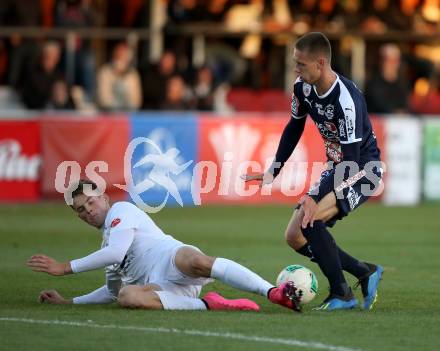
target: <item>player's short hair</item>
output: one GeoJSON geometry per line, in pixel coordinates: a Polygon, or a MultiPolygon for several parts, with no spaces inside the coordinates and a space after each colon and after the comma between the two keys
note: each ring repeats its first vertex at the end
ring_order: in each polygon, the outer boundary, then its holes
{"type": "Polygon", "coordinates": [[[297,40],[294,45],[295,48],[302,51],[306,51],[311,54],[321,54],[325,56],[330,63],[332,54],[331,47],[330,43],[328,39],[323,33],[319,32],[309,32],[297,40]]]}
{"type": "Polygon", "coordinates": [[[84,186],[86,185],[90,185],[93,191],[97,189],[97,184],[94,182],[88,179],[80,179],[78,183],[73,184],[73,186],[69,189],[71,190],[72,198],[73,198],[82,194],[84,194],[84,186]]]}

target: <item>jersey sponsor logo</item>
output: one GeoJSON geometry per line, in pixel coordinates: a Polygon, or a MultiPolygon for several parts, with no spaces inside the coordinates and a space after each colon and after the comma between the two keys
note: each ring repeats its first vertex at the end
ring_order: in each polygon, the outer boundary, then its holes
{"type": "Polygon", "coordinates": [[[121,219],[119,218],[115,218],[111,223],[110,227],[113,228],[117,226],[121,221],[121,219]]]}
{"type": "Polygon", "coordinates": [[[308,97],[310,95],[311,91],[311,85],[307,83],[303,83],[303,92],[305,97],[308,97]]]}
{"type": "Polygon", "coordinates": [[[332,104],[328,104],[328,106],[327,104],[324,110],[324,113],[326,118],[331,119],[334,117],[334,106],[332,104]]]}
{"type": "Polygon", "coordinates": [[[325,111],[324,113],[323,105],[321,104],[315,103],[315,108],[316,108],[319,115],[324,115],[325,111]]]}
{"type": "Polygon", "coordinates": [[[342,182],[339,186],[335,188],[336,192],[339,192],[348,187],[350,187],[367,174],[365,170],[362,170],[346,180],[347,181],[342,182]]]}
{"type": "Polygon", "coordinates": [[[337,134],[337,129],[334,123],[329,122],[325,121],[324,124],[327,129],[328,130],[332,132],[333,134],[337,134]]]}
{"type": "Polygon", "coordinates": [[[360,200],[362,196],[360,195],[350,186],[347,196],[347,199],[349,203],[350,209],[352,210],[358,205],[360,200]]]}
{"type": "Polygon", "coordinates": [[[326,154],[328,158],[336,163],[338,163],[342,162],[343,158],[343,156],[341,146],[339,143],[328,141],[330,140],[324,140],[324,145],[326,150],[326,154]]]}
{"type": "Polygon", "coordinates": [[[340,138],[346,138],[345,125],[345,119],[339,119],[339,134],[340,138]]]}
{"type": "Polygon", "coordinates": [[[298,108],[299,102],[295,94],[292,94],[291,111],[291,113],[295,116],[299,115],[298,114],[298,108]]]}
{"type": "Polygon", "coordinates": [[[338,130],[334,123],[326,121],[323,124],[316,122],[315,123],[320,133],[324,138],[325,139],[336,142],[339,142],[338,130]]]}
{"type": "Polygon", "coordinates": [[[354,132],[354,127],[352,119],[348,117],[346,117],[346,121],[347,133],[349,139],[353,134],[354,132]]]}

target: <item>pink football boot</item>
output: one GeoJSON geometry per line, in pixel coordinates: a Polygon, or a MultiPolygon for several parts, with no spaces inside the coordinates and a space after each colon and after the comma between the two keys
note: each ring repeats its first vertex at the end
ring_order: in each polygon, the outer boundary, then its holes
{"type": "Polygon", "coordinates": [[[259,305],[253,301],[248,299],[226,299],[217,293],[213,292],[209,292],[202,299],[210,310],[239,310],[254,311],[258,312],[260,309],[259,305]]]}
{"type": "Polygon", "coordinates": [[[293,282],[289,281],[284,283],[277,287],[270,289],[268,295],[268,299],[272,302],[288,308],[293,310],[297,312],[301,312],[300,302],[300,298],[296,294],[296,288],[293,282]]]}

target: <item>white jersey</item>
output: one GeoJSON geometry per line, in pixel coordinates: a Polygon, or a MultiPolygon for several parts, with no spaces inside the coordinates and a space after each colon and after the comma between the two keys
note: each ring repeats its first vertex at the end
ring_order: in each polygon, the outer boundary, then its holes
{"type": "Polygon", "coordinates": [[[145,284],[158,279],[157,275],[151,274],[156,271],[155,267],[161,256],[166,252],[183,245],[183,243],[164,233],[147,214],[129,202],[117,202],[108,210],[103,229],[103,240],[101,249],[83,258],[71,261],[72,272],[77,273],[106,266],[107,289],[115,297],[121,285],[134,284],[145,284]]]}
{"type": "Polygon", "coordinates": [[[101,247],[108,246],[111,235],[124,235],[123,232],[134,231],[133,239],[121,263],[112,265],[106,268],[107,273],[112,274],[118,274],[122,279],[124,283],[129,284],[145,283],[149,282],[149,274],[153,269],[157,260],[158,248],[168,243],[172,246],[183,243],[164,233],[153,221],[147,214],[129,202],[118,202],[113,205],[109,211],[106,218],[103,230],[103,241],[101,247]]]}

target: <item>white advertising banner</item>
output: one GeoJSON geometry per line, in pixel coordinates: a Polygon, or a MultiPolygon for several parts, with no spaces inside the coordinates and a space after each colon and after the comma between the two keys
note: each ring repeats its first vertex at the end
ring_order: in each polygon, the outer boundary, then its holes
{"type": "Polygon", "coordinates": [[[436,119],[425,119],[424,130],[424,197],[428,200],[440,200],[440,121],[436,119]]]}
{"type": "Polygon", "coordinates": [[[422,128],[422,121],[408,117],[393,117],[385,120],[386,146],[385,148],[386,152],[384,159],[386,163],[386,173],[384,195],[384,202],[389,205],[413,205],[418,203],[421,198],[421,172],[422,128]]]}

